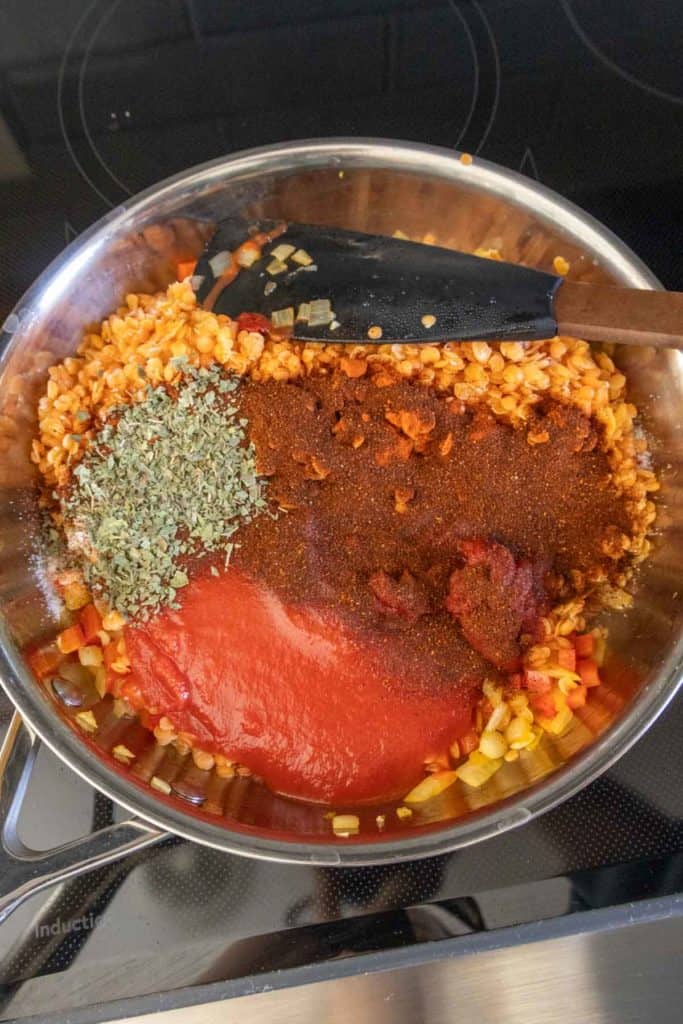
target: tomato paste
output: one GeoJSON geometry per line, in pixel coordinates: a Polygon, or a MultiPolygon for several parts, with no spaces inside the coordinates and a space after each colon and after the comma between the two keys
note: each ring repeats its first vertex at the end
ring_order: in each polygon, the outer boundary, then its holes
{"type": "Polygon", "coordinates": [[[454,681],[452,687],[439,693],[413,692],[383,666],[382,651],[367,637],[353,633],[331,614],[305,606],[287,606],[272,592],[233,568],[217,577],[207,574],[195,578],[184,590],[182,609],[161,613],[153,622],[126,629],[126,641],[133,668],[133,678],[147,707],[159,707],[177,729],[194,734],[198,748],[219,752],[248,766],[276,791],[326,803],[350,803],[405,794],[423,775],[425,763],[447,753],[450,742],[470,729],[475,691],[454,681]]]}

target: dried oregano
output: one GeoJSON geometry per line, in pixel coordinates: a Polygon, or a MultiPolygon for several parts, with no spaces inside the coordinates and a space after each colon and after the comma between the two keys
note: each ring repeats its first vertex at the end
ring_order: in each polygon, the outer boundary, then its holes
{"type": "Polygon", "coordinates": [[[125,616],[144,619],[164,605],[176,606],[176,592],[189,582],[184,566],[188,558],[207,552],[225,552],[226,563],[233,546],[230,539],[239,526],[267,507],[255,468],[255,453],[244,432],[248,422],[239,416],[234,394],[240,383],[214,368],[197,370],[183,363],[183,381],[174,394],[162,387],[149,387],[142,402],[116,408],[73,473],[73,482],[62,504],[71,547],[85,554],[84,569],[89,586],[125,616]]]}

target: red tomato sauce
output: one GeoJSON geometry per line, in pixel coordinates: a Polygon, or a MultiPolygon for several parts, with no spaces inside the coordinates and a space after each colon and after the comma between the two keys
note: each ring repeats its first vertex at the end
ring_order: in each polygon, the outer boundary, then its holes
{"type": "Polygon", "coordinates": [[[274,594],[233,567],[219,576],[201,575],[184,588],[181,611],[165,611],[151,622],[126,628],[126,641],[132,667],[131,681],[144,705],[168,716],[176,730],[194,734],[197,746],[245,764],[273,790],[299,798],[340,804],[403,796],[424,775],[424,763],[446,754],[449,744],[471,728],[475,691],[456,685],[436,694],[405,691],[368,638],[351,631],[332,615],[309,607],[287,606],[274,594]]]}

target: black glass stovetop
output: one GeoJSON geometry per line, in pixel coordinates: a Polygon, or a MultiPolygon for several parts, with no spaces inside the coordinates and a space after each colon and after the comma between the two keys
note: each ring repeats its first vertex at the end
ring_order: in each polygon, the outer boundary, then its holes
{"type": "MultiPolygon", "coordinates": [[[[676,0],[373,0],[121,0],[0,0],[0,318],[66,242],[127,196],[187,166],[245,147],[310,136],[357,135],[404,138],[459,148],[518,169],[575,200],[621,235],[669,287],[683,289],[683,6],[676,0]]],[[[0,927],[0,1019],[55,1013],[120,998],[182,988],[519,924],[634,901],[683,891],[683,757],[683,701],[679,698],[641,741],[606,775],[561,807],[509,834],[442,858],[384,868],[344,869],[282,866],[240,859],[179,841],[160,846],[35,897],[0,927]]],[[[112,821],[113,806],[43,750],[32,775],[21,825],[26,844],[44,850],[112,821]]],[[[10,707],[0,698],[0,712],[6,724],[10,707]]]]}

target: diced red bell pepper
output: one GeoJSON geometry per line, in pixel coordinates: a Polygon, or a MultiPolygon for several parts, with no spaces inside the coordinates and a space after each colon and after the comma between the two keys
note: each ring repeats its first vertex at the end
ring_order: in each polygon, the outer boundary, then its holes
{"type": "Polygon", "coordinates": [[[241,313],[237,319],[238,331],[245,330],[251,332],[258,332],[267,335],[271,332],[272,328],[271,321],[261,314],[255,313],[241,313]]]}
{"type": "Polygon", "coordinates": [[[37,679],[41,680],[47,677],[57,666],[61,660],[62,656],[61,652],[55,648],[42,648],[34,651],[28,655],[28,663],[37,679]]]}
{"type": "Polygon", "coordinates": [[[588,634],[577,635],[574,640],[575,651],[578,658],[589,658],[593,655],[595,644],[595,636],[591,633],[586,633],[588,634]]]}
{"type": "Polygon", "coordinates": [[[122,677],[112,669],[112,664],[119,656],[116,650],[116,643],[112,642],[103,648],[103,659],[106,672],[106,679],[107,691],[117,696],[116,688],[122,677]]]}
{"type": "Polygon", "coordinates": [[[554,700],[552,694],[548,693],[533,695],[530,699],[530,704],[532,708],[536,713],[545,718],[550,719],[554,718],[556,714],[556,709],[554,700]]]}
{"type": "Polygon", "coordinates": [[[68,654],[78,650],[85,645],[86,641],[80,625],[76,624],[67,628],[58,635],[57,640],[58,647],[62,654],[68,654]]]}
{"type": "Polygon", "coordinates": [[[576,668],[576,653],[573,647],[567,648],[559,648],[557,655],[557,660],[559,667],[566,669],[571,672],[575,672],[576,668]]]}
{"type": "Polygon", "coordinates": [[[524,685],[530,693],[540,694],[544,694],[550,691],[552,684],[551,677],[546,673],[541,671],[530,669],[526,669],[524,673],[524,685]]]}
{"type": "Polygon", "coordinates": [[[186,278],[193,275],[196,268],[197,262],[196,260],[184,260],[177,263],[176,272],[177,280],[182,281],[186,278]]]}
{"type": "Polygon", "coordinates": [[[99,633],[102,629],[102,619],[94,604],[91,603],[83,608],[79,614],[79,623],[83,632],[86,644],[90,644],[97,639],[99,633]]]}
{"type": "Polygon", "coordinates": [[[105,667],[109,670],[113,662],[117,660],[118,656],[116,648],[116,643],[111,642],[103,650],[103,658],[105,667]]]}
{"type": "Polygon", "coordinates": [[[573,710],[582,707],[586,704],[587,693],[587,689],[585,685],[579,684],[566,696],[567,705],[573,710]]]}
{"type": "Polygon", "coordinates": [[[579,659],[577,663],[577,671],[581,678],[582,683],[587,687],[598,687],[601,683],[597,663],[591,659],[579,659]]]}

